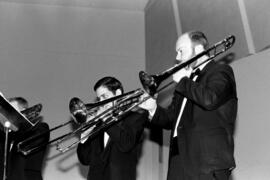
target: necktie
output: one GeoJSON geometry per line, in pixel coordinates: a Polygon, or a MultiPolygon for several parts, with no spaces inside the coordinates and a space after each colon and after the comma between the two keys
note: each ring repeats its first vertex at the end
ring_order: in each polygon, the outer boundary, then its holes
{"type": "Polygon", "coordinates": [[[190,78],[191,79],[194,81],[195,81],[194,78],[195,77],[199,75],[200,73],[200,69],[198,68],[193,72],[191,73],[190,78]]]}

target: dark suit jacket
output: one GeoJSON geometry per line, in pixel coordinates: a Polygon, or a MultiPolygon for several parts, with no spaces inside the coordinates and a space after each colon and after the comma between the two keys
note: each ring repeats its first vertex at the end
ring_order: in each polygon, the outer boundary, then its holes
{"type": "MultiPolygon", "coordinates": [[[[15,141],[10,153],[9,152],[8,180],[42,180],[42,168],[44,157],[46,151],[46,147],[36,152],[34,152],[26,156],[18,152],[17,151],[17,146],[16,148],[17,143],[24,139],[28,138],[28,137],[43,133],[44,132],[48,132],[49,128],[48,124],[41,122],[40,122],[32,129],[16,136],[14,141],[15,141]]],[[[45,143],[49,141],[49,133],[46,133],[46,134],[37,140],[33,141],[31,144],[35,145],[39,145],[43,143],[45,143]]]]}
{"type": "Polygon", "coordinates": [[[93,139],[88,138],[88,140],[83,144],[79,144],[77,149],[77,153],[79,161],[84,165],[89,165],[88,180],[136,180],[136,167],[141,151],[143,129],[147,119],[147,113],[130,112],[122,121],[110,127],[106,132],[109,134],[110,138],[105,148],[103,144],[103,133],[100,134],[93,139]]]}
{"type": "MultiPolygon", "coordinates": [[[[173,132],[183,99],[184,96],[188,99],[179,125],[177,131],[178,133],[177,138],[179,153],[182,158],[181,167],[185,169],[184,172],[192,174],[209,173],[214,170],[231,168],[235,167],[235,164],[233,154],[234,147],[233,142],[233,133],[237,110],[237,99],[235,79],[232,68],[227,65],[222,65],[212,61],[205,66],[195,82],[186,77],[181,79],[181,80],[177,85],[175,90],[173,99],[169,107],[165,109],[159,106],[158,107],[151,122],[164,128],[172,130],[171,137],[173,132]]],[[[170,159],[173,155],[173,148],[171,145],[170,150],[170,159]]]]}
{"type": "Polygon", "coordinates": [[[4,167],[4,153],[5,147],[4,149],[5,143],[5,136],[4,132],[0,131],[0,179],[3,179],[4,167]]]}

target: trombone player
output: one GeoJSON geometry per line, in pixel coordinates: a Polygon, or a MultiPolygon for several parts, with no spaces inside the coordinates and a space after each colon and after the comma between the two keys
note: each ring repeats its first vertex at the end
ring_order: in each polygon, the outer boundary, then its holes
{"type": "MultiPolygon", "coordinates": [[[[142,144],[142,137],[145,123],[147,119],[147,115],[146,111],[132,111],[125,116],[123,120],[109,127],[93,138],[87,138],[78,145],[77,150],[78,160],[84,165],[89,165],[89,170],[87,179],[90,180],[94,179],[97,180],[136,180],[136,168],[139,156],[138,157],[142,144]]],[[[105,77],[96,82],[94,89],[98,100],[101,101],[123,94],[123,87],[120,81],[113,77],[105,77]]],[[[102,113],[112,106],[113,102],[108,103],[99,108],[97,114],[102,113]]],[[[81,134],[81,138],[83,138],[94,129],[92,127],[81,134]]]]}
{"type": "MultiPolygon", "coordinates": [[[[206,54],[184,68],[173,74],[173,80],[177,83],[171,104],[166,108],[160,107],[152,97],[139,106],[149,111],[151,123],[158,125],[165,129],[171,130],[169,161],[167,180],[228,180],[232,170],[235,166],[234,155],[233,130],[237,112],[237,102],[236,85],[233,70],[229,65],[225,64],[221,65],[214,61],[206,61],[210,56],[206,54]]],[[[179,37],[176,43],[176,59],[179,63],[183,63],[208,49],[208,41],[205,35],[199,31],[191,31],[185,33],[179,37]]]]}
{"type": "MultiPolygon", "coordinates": [[[[28,155],[24,155],[18,151],[17,147],[17,143],[24,139],[44,132],[48,132],[49,128],[48,124],[44,122],[40,122],[30,129],[25,130],[16,132],[12,134],[11,142],[7,142],[10,144],[8,160],[8,173],[7,180],[42,180],[42,168],[43,162],[45,155],[46,149],[45,147],[34,153],[28,155]]],[[[11,105],[16,109],[21,112],[28,109],[28,101],[22,97],[13,97],[8,99],[11,105]]],[[[49,141],[49,133],[46,133],[39,139],[33,142],[33,143],[37,144],[41,144],[49,141]]],[[[1,170],[1,177],[2,175],[2,168],[1,170]]],[[[40,116],[36,118],[41,118],[40,116]]],[[[2,161],[1,157],[0,161],[2,161]]]]}

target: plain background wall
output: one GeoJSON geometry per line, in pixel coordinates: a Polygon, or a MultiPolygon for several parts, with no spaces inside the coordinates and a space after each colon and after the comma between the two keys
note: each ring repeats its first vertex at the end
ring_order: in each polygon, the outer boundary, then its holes
{"type": "Polygon", "coordinates": [[[236,52],[236,58],[238,59],[245,56],[249,53],[245,35],[244,30],[243,23],[241,18],[237,0],[206,0],[202,1],[192,0],[178,0],[178,4],[179,14],[181,21],[182,32],[199,29],[204,32],[209,39],[210,44],[213,44],[221,40],[227,36],[231,34],[235,35],[237,39],[234,46],[229,52],[236,52]]]}
{"type": "Polygon", "coordinates": [[[270,37],[269,33],[270,29],[270,20],[269,22],[270,13],[269,9],[270,5],[270,1],[266,0],[258,0],[260,1],[252,0],[242,0],[245,4],[247,16],[249,23],[256,52],[258,52],[267,47],[269,48],[270,42],[270,37]]]}
{"type": "MultiPolygon", "coordinates": [[[[96,9],[80,7],[47,5],[41,4],[28,4],[0,2],[0,90],[6,97],[17,96],[22,96],[29,100],[30,106],[41,102],[43,106],[42,114],[46,122],[52,127],[68,121],[70,117],[68,106],[71,98],[75,96],[80,98],[87,103],[93,102],[94,98],[94,93],[92,87],[97,80],[104,76],[112,75],[122,81],[126,91],[141,87],[138,76],[138,71],[145,69],[144,26],[144,16],[143,12],[136,12],[102,9],[96,9]]],[[[62,155],[58,156],[55,147],[51,147],[47,157],[44,172],[44,180],[61,179],[85,179],[87,169],[82,167],[78,161],[74,150],[62,155]]],[[[51,134],[51,139],[67,131],[68,127],[51,134]]],[[[147,166],[140,166],[141,171],[151,173],[147,166]]],[[[141,172],[138,177],[144,179],[141,172]]]]}
{"type": "Polygon", "coordinates": [[[269,136],[270,120],[269,122],[270,113],[269,109],[270,105],[270,100],[269,91],[270,87],[269,74],[270,65],[269,61],[270,57],[270,51],[266,50],[258,54],[237,60],[231,64],[234,70],[236,79],[238,95],[238,115],[235,134],[235,157],[237,166],[233,173],[233,180],[242,180],[246,179],[251,180],[266,180],[270,179],[270,150],[269,152],[270,146],[269,136]]]}

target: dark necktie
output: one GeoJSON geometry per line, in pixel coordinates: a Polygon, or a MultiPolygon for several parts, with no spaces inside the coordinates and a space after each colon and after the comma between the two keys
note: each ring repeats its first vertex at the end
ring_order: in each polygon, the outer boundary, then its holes
{"type": "Polygon", "coordinates": [[[198,68],[193,72],[191,73],[190,78],[191,79],[195,78],[194,77],[199,75],[200,73],[200,69],[198,68]]]}

